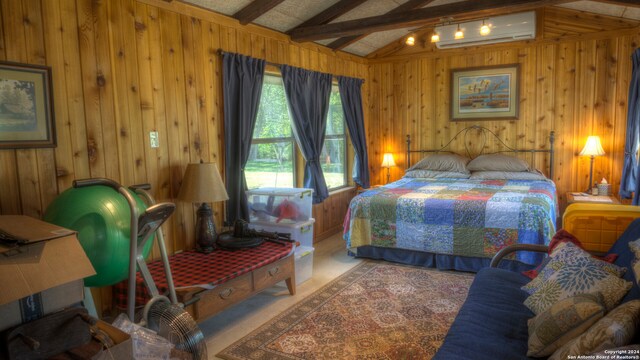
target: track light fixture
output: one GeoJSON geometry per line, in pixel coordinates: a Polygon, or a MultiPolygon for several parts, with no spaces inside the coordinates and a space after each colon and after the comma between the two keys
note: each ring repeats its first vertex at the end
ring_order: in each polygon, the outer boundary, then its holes
{"type": "Polygon", "coordinates": [[[412,46],[415,45],[415,37],[412,35],[411,35],[407,37],[405,41],[406,45],[412,46]]]}
{"type": "Polygon", "coordinates": [[[457,24],[457,30],[454,35],[454,39],[458,40],[463,39],[464,39],[464,33],[460,28],[460,24],[457,24]]]}
{"type": "Polygon", "coordinates": [[[490,26],[489,26],[485,24],[485,20],[483,19],[482,25],[480,29],[480,34],[483,36],[487,36],[491,31],[490,26]]]}

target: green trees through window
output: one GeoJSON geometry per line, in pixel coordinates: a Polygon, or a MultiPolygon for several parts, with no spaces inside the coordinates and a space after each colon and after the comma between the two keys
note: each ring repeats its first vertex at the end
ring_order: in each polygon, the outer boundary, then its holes
{"type": "MultiPolygon", "coordinates": [[[[269,187],[296,187],[296,155],[298,151],[291,128],[292,124],[288,109],[284,88],[280,77],[266,74],[263,86],[253,138],[248,162],[245,168],[245,174],[249,188],[269,187]]],[[[337,86],[333,86],[330,103],[325,140],[321,156],[322,167],[327,185],[331,189],[346,185],[346,137],[343,112],[340,97],[337,86]]],[[[304,169],[301,164],[300,170],[304,169]]]]}

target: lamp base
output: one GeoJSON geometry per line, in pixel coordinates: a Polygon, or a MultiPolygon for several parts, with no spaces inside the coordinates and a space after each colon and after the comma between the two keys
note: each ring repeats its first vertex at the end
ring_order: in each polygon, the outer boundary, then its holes
{"type": "Polygon", "coordinates": [[[202,204],[197,211],[196,230],[195,228],[196,251],[204,253],[211,253],[216,247],[216,243],[217,235],[214,223],[212,217],[212,208],[206,203],[202,203],[202,204]]]}
{"type": "Polygon", "coordinates": [[[592,194],[592,190],[594,183],[592,182],[593,180],[593,168],[595,156],[591,155],[593,156],[590,156],[590,162],[589,181],[588,186],[586,191],[585,192],[585,193],[592,194]]]}

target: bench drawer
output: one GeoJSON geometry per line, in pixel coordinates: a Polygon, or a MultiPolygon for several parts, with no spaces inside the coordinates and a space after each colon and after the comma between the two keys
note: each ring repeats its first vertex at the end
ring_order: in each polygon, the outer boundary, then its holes
{"type": "Polygon", "coordinates": [[[254,290],[256,291],[260,291],[278,282],[292,277],[294,272],[294,257],[291,255],[258,269],[253,272],[254,290]]]}
{"type": "Polygon", "coordinates": [[[221,311],[229,306],[237,303],[246,298],[253,293],[252,274],[248,273],[218,286],[213,289],[205,291],[197,295],[201,299],[194,304],[195,308],[194,314],[196,320],[203,320],[208,317],[221,311]]]}

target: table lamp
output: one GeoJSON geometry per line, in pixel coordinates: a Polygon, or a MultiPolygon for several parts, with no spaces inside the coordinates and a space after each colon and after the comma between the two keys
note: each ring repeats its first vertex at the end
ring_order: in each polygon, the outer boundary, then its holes
{"type": "Polygon", "coordinates": [[[389,183],[390,179],[390,168],[396,166],[392,153],[384,153],[383,158],[382,164],[382,168],[386,168],[387,170],[387,183],[389,183]]]}
{"type": "Polygon", "coordinates": [[[182,201],[196,203],[202,203],[197,211],[197,216],[195,234],[196,250],[200,252],[207,253],[213,251],[217,237],[215,226],[212,217],[212,210],[208,203],[228,200],[229,198],[217,167],[215,163],[192,163],[187,166],[178,197],[182,201]]]}
{"type": "Polygon", "coordinates": [[[581,156],[590,156],[590,168],[589,183],[587,189],[587,193],[593,185],[593,168],[594,160],[595,156],[599,156],[606,155],[601,145],[599,136],[589,136],[586,143],[584,149],[578,154],[581,156]]]}

